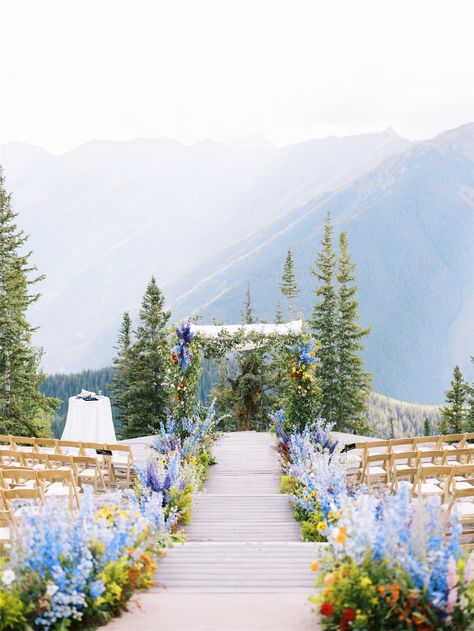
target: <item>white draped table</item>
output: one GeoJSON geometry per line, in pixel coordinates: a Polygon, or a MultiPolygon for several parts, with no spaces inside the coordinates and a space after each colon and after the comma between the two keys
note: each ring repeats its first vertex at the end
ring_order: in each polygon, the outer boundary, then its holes
{"type": "Polygon", "coordinates": [[[98,397],[98,401],[86,401],[80,398],[74,396],[69,398],[67,418],[65,427],[61,439],[83,442],[93,442],[109,444],[117,443],[113,424],[111,404],[108,397],[98,397]]]}

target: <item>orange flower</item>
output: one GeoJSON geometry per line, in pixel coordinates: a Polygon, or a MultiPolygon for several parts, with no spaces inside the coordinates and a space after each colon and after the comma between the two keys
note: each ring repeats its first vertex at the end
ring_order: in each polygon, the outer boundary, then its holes
{"type": "Polygon", "coordinates": [[[319,568],[319,562],[315,560],[313,561],[312,561],[310,566],[311,570],[311,571],[316,572],[319,568]]]}
{"type": "Polygon", "coordinates": [[[347,538],[347,532],[345,527],[343,526],[342,526],[337,529],[335,537],[336,542],[341,543],[339,544],[344,544],[347,538]]]}
{"type": "Polygon", "coordinates": [[[337,573],[335,572],[334,572],[327,574],[324,578],[324,584],[327,586],[329,586],[333,584],[337,579],[337,573]]]}

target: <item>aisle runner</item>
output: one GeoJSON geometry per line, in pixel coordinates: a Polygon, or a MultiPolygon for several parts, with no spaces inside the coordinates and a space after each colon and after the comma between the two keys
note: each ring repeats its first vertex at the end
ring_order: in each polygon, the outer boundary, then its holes
{"type": "Polygon", "coordinates": [[[157,579],[162,587],[142,596],[143,609],[109,625],[113,629],[129,629],[135,626],[142,631],[257,631],[265,629],[276,631],[304,631],[317,628],[316,618],[307,602],[307,595],[313,591],[314,577],[310,570],[310,562],[319,556],[318,544],[302,543],[299,528],[293,517],[287,496],[279,494],[280,473],[277,453],[274,448],[274,440],[269,434],[250,432],[227,433],[212,449],[218,464],[210,468],[210,476],[203,492],[195,496],[192,523],[187,529],[187,542],[174,548],[159,564],[157,579]]]}

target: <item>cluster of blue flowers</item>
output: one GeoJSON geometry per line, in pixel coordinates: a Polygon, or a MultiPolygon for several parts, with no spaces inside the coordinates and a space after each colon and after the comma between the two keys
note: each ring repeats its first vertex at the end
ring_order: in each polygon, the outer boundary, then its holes
{"type": "Polygon", "coordinates": [[[295,503],[309,513],[318,508],[326,527],[321,529],[340,561],[350,558],[360,565],[370,555],[374,561],[384,561],[388,566],[400,568],[409,576],[413,584],[421,590],[426,590],[433,605],[441,610],[447,606],[450,590],[448,581],[449,567],[463,555],[460,541],[461,527],[454,516],[447,522],[446,511],[441,507],[439,498],[432,498],[427,503],[412,500],[409,484],[402,482],[396,495],[384,490],[378,497],[368,493],[366,487],[348,488],[340,448],[331,442],[329,434],[331,427],[319,421],[313,426],[309,426],[301,433],[296,433],[282,439],[288,440],[289,460],[288,474],[302,485],[297,495],[292,498],[295,503]],[[450,537],[444,537],[448,526],[450,537]]]}
{"type": "Polygon", "coordinates": [[[166,423],[161,423],[159,432],[154,438],[152,445],[153,448],[163,455],[176,451],[180,452],[182,458],[186,458],[190,456],[195,456],[202,448],[205,438],[214,430],[217,423],[215,405],[215,399],[208,408],[198,408],[197,412],[192,416],[188,418],[185,417],[178,419],[169,411],[166,423]]]}
{"type": "Polygon", "coordinates": [[[75,513],[69,512],[64,505],[53,500],[47,502],[42,512],[25,517],[25,526],[21,548],[16,548],[12,561],[12,569],[16,576],[33,575],[41,584],[46,585],[46,593],[50,601],[49,605],[41,610],[35,621],[35,628],[49,629],[59,624],[61,620],[81,620],[88,600],[100,598],[105,590],[104,582],[97,577],[104,564],[119,560],[126,549],[136,547],[143,533],[154,526],[143,511],[131,510],[131,504],[125,500],[116,511],[112,522],[98,512],[94,502],[92,489],[87,488],[79,511],[75,513]],[[101,550],[100,558],[93,552],[94,548],[101,550]]]}
{"type": "Polygon", "coordinates": [[[174,357],[176,358],[176,362],[180,367],[183,372],[187,371],[191,365],[192,361],[192,352],[190,348],[190,345],[194,337],[194,335],[191,330],[191,322],[181,323],[181,325],[176,328],[177,342],[176,346],[174,348],[174,357]]]}

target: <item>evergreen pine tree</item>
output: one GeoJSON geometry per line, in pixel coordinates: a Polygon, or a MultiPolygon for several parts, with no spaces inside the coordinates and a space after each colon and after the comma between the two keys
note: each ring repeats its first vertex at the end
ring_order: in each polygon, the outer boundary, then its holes
{"type": "Polygon", "coordinates": [[[135,336],[135,343],[130,347],[129,376],[130,386],[127,397],[127,423],[121,432],[122,436],[128,438],[148,435],[165,420],[170,398],[169,389],[165,380],[171,352],[166,326],[170,317],[170,312],[164,310],[164,298],[153,276],[143,298],[139,315],[139,324],[135,336]]]}
{"type": "Polygon", "coordinates": [[[116,412],[116,417],[119,423],[120,432],[126,433],[126,428],[128,424],[128,420],[130,389],[130,369],[132,342],[132,325],[130,315],[127,310],[123,316],[122,322],[118,337],[117,346],[116,345],[117,354],[113,361],[114,371],[114,375],[110,387],[113,394],[113,402],[116,412]]]}
{"type": "Polygon", "coordinates": [[[295,312],[293,302],[298,296],[300,292],[296,281],[293,257],[291,248],[288,248],[288,250],[284,265],[282,278],[280,284],[281,293],[287,298],[287,305],[288,319],[292,320],[295,312]]]}
{"type": "Polygon", "coordinates": [[[312,330],[319,344],[318,356],[320,361],[317,374],[320,386],[321,400],[319,411],[320,416],[328,422],[337,422],[338,402],[337,347],[336,343],[337,325],[337,314],[338,308],[336,291],[334,285],[335,278],[336,256],[332,244],[332,225],[330,213],[328,211],[325,225],[324,236],[321,244],[322,248],[318,255],[316,267],[311,271],[319,283],[316,289],[316,294],[319,299],[314,305],[311,323],[312,330]]]}
{"type": "MultiPolygon", "coordinates": [[[[470,433],[474,433],[474,383],[472,383],[468,385],[467,398],[467,407],[465,423],[464,427],[464,431],[470,433]]],[[[474,357],[471,357],[471,360],[474,364],[474,357]]]]}
{"type": "Polygon", "coordinates": [[[0,167],[0,414],[0,433],[33,436],[51,432],[48,423],[59,401],[41,394],[38,388],[45,377],[39,367],[41,351],[31,345],[33,329],[26,318],[28,307],[39,299],[39,294],[32,291],[32,287],[44,277],[34,276],[36,269],[30,262],[31,252],[23,251],[28,237],[15,225],[16,215],[11,208],[11,197],[6,191],[3,173],[0,167]]]}
{"type": "Polygon", "coordinates": [[[468,386],[464,381],[462,373],[459,366],[455,366],[453,373],[453,377],[450,390],[446,391],[445,405],[441,409],[442,421],[443,419],[442,427],[444,430],[447,426],[448,433],[459,433],[463,432],[467,415],[467,410],[466,406],[468,394],[468,386]]]}
{"type": "Polygon", "coordinates": [[[363,360],[360,354],[363,349],[362,338],[368,334],[370,329],[361,328],[358,324],[358,302],[356,298],[357,289],[354,284],[355,278],[354,272],[355,266],[351,261],[346,233],[340,233],[339,238],[339,258],[336,278],[338,283],[338,304],[336,320],[336,331],[335,344],[337,359],[337,390],[336,425],[337,429],[362,434],[368,431],[366,420],[367,399],[370,393],[371,375],[363,370],[363,360]]]}
{"type": "Polygon", "coordinates": [[[274,320],[276,325],[277,324],[283,324],[284,322],[282,310],[280,301],[278,301],[276,306],[274,320]]]}
{"type": "Polygon", "coordinates": [[[423,425],[423,435],[426,436],[430,436],[431,434],[431,428],[429,420],[425,415],[423,425]]]}
{"type": "Polygon", "coordinates": [[[253,308],[251,300],[250,285],[248,282],[247,286],[247,290],[244,303],[244,309],[242,315],[243,324],[253,324],[255,321],[255,317],[253,308]]]}

